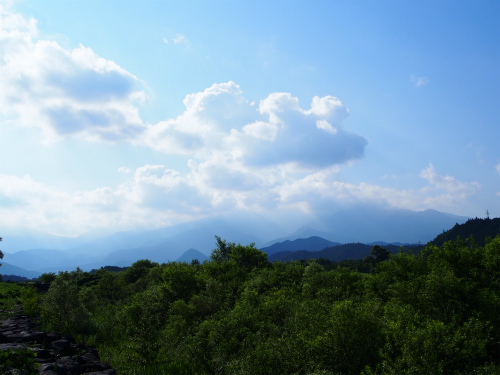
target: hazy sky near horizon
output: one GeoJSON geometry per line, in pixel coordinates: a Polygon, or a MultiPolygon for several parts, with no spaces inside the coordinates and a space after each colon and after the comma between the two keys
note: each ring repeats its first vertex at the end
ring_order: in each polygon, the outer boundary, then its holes
{"type": "Polygon", "coordinates": [[[433,209],[465,216],[500,216],[500,1],[144,1],[60,1],[0,0],[0,228],[40,230],[55,234],[74,235],[98,229],[117,230],[168,225],[212,215],[256,213],[281,218],[302,214],[312,217],[358,204],[417,210],[433,209]]]}

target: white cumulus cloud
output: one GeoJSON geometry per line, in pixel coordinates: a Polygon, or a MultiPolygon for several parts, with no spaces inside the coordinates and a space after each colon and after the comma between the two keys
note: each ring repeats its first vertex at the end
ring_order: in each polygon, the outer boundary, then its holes
{"type": "Polygon", "coordinates": [[[216,84],[201,92],[187,95],[184,101],[186,111],[175,119],[169,119],[149,126],[141,141],[150,147],[163,152],[190,155],[200,161],[209,160],[217,152],[222,152],[233,157],[228,161],[258,168],[294,163],[297,167],[313,169],[348,162],[362,157],[367,143],[366,139],[344,129],[343,122],[349,112],[339,99],[331,96],[322,98],[314,97],[310,109],[302,109],[297,98],[288,93],[272,93],[257,106],[251,101],[245,98],[241,89],[235,82],[216,84]]]}
{"type": "Polygon", "coordinates": [[[37,39],[36,20],[29,20],[0,7],[0,114],[25,126],[34,126],[41,129],[47,142],[61,136],[77,136],[88,139],[111,140],[130,138],[142,131],[143,125],[138,112],[138,106],[145,98],[145,93],[140,88],[137,78],[120,67],[112,61],[99,57],[89,48],[81,45],[77,48],[70,50],[64,48],[54,41],[37,39]]]}

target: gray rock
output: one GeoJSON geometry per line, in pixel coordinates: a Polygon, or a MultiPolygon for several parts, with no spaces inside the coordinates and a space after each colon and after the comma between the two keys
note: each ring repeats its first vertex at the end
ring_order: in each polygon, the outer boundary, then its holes
{"type": "MultiPolygon", "coordinates": [[[[56,332],[46,333],[37,330],[34,323],[28,318],[22,315],[18,312],[19,315],[0,321],[0,350],[31,350],[37,354],[33,361],[39,364],[38,371],[39,375],[75,375],[83,374],[98,375],[116,375],[115,370],[105,363],[100,363],[98,352],[95,348],[87,347],[82,344],[76,344],[74,338],[67,336],[63,336],[56,332]]],[[[4,374],[19,374],[19,369],[5,369],[4,374]]]]}
{"type": "Polygon", "coordinates": [[[60,339],[55,341],[54,341],[50,344],[50,348],[52,348],[56,353],[61,354],[62,354],[70,348],[70,342],[66,339],[60,339]]]}
{"type": "Polygon", "coordinates": [[[24,349],[26,346],[24,344],[18,343],[3,343],[5,344],[0,344],[0,350],[1,350],[5,351],[9,349],[13,350],[20,349],[24,349]]]}
{"type": "Polygon", "coordinates": [[[54,371],[55,369],[55,363],[47,363],[45,364],[40,364],[39,369],[38,369],[40,373],[46,371],[50,371],[50,370],[54,371]]]}

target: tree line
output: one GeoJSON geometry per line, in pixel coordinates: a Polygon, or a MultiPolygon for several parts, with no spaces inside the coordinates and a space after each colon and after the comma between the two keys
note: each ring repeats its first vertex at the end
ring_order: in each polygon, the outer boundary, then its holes
{"type": "Polygon", "coordinates": [[[45,329],[68,333],[99,349],[122,374],[301,374],[307,375],[362,374],[500,374],[500,235],[480,246],[471,239],[450,241],[440,246],[429,244],[421,251],[391,254],[379,246],[373,248],[371,256],[363,260],[338,263],[322,260],[269,263],[266,254],[253,247],[227,242],[218,237],[209,262],[159,264],[146,260],[138,261],[124,271],[113,272],[103,269],[90,274],[81,270],[42,275],[42,279],[51,283],[48,292],[42,296],[35,294],[25,300],[31,314],[39,314],[45,329]]]}

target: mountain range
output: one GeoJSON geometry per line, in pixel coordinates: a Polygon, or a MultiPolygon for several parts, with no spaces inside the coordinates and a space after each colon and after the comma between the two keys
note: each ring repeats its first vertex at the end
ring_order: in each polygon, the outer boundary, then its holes
{"type": "Polygon", "coordinates": [[[84,270],[89,270],[108,265],[125,267],[140,259],[148,259],[160,263],[179,260],[186,261],[192,259],[205,260],[215,246],[215,235],[232,242],[245,244],[254,243],[270,255],[286,250],[291,251],[303,250],[316,251],[342,244],[359,242],[372,243],[379,241],[386,243],[425,243],[434,239],[437,235],[459,223],[466,222],[469,218],[430,210],[419,212],[404,210],[390,210],[371,207],[361,207],[355,210],[339,211],[305,222],[303,226],[289,232],[281,225],[256,215],[250,215],[243,217],[221,217],[209,218],[173,226],[148,230],[120,232],[101,237],[88,235],[72,238],[54,236],[42,233],[32,233],[14,236],[3,235],[2,249],[5,255],[0,270],[1,274],[8,274],[7,265],[18,267],[16,273],[32,277],[33,273],[54,272],[74,269],[78,266],[84,270]]]}
{"type": "MultiPolygon", "coordinates": [[[[286,250],[271,254],[268,254],[268,260],[272,262],[275,261],[281,261],[285,262],[299,260],[317,259],[321,258],[336,262],[351,259],[362,259],[369,255],[371,250],[375,243],[368,244],[358,243],[351,243],[347,244],[340,244],[330,247],[324,248],[318,251],[302,250],[294,251],[286,250]]],[[[392,254],[399,253],[400,250],[418,252],[425,246],[421,244],[409,244],[403,245],[378,242],[392,254]]]]}

